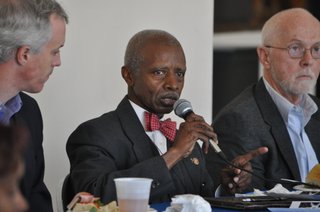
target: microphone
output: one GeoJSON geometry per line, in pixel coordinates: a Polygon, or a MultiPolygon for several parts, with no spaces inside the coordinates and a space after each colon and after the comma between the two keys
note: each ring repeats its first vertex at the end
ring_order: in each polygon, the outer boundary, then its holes
{"type": "MultiPolygon", "coordinates": [[[[211,139],[209,139],[209,143],[210,145],[222,160],[227,164],[237,169],[239,169],[259,178],[265,181],[270,182],[287,184],[291,184],[292,186],[296,185],[300,185],[300,184],[312,187],[320,188],[320,186],[315,185],[299,181],[281,178],[280,180],[272,179],[268,179],[255,173],[252,171],[243,168],[229,161],[218,145],[217,146],[218,141],[215,142],[211,139]]],[[[173,108],[176,115],[185,120],[192,113],[194,113],[191,104],[188,100],[182,99],[178,99],[174,104],[173,108]]]]}
{"type": "MultiPolygon", "coordinates": [[[[186,119],[193,111],[191,104],[188,100],[182,99],[180,99],[176,101],[173,107],[174,109],[175,114],[181,118],[186,119]]],[[[224,160],[226,160],[227,159],[225,155],[217,144],[217,142],[216,142],[211,139],[209,139],[209,143],[210,145],[219,156],[224,160]]]]}

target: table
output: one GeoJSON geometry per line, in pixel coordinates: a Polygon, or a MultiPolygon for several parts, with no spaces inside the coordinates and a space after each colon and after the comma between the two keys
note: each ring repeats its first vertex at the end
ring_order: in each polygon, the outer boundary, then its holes
{"type": "MultiPolygon", "coordinates": [[[[318,202],[313,206],[319,208],[320,195],[315,195],[301,194],[292,196],[289,194],[272,194],[276,196],[273,197],[286,197],[299,202],[300,201],[314,201],[318,202]]],[[[249,210],[252,212],[303,212],[310,211],[314,212],[316,208],[267,208],[269,209],[257,210],[249,210]]],[[[163,212],[169,205],[170,207],[170,202],[165,202],[163,203],[151,204],[150,207],[155,209],[159,212],[163,212]]],[[[242,210],[237,210],[222,208],[214,207],[213,209],[212,207],[212,212],[227,212],[244,211],[242,210]]],[[[268,206],[280,207],[279,204],[272,204],[268,206]]],[[[319,209],[316,210],[320,211],[319,209]]],[[[288,203],[284,204],[287,205],[287,204],[288,203]]]]}
{"type": "MultiPolygon", "coordinates": [[[[259,210],[251,211],[250,209],[250,212],[313,212],[316,210],[314,209],[305,209],[301,208],[297,209],[281,208],[271,208],[268,210],[259,210]]],[[[159,212],[162,212],[171,204],[168,202],[164,203],[162,203],[154,204],[151,205],[149,206],[155,209],[159,212]]],[[[236,212],[241,210],[239,210],[225,209],[221,208],[212,208],[212,212],[236,212]]]]}
{"type": "MultiPolygon", "coordinates": [[[[164,202],[166,203],[151,204],[150,207],[155,209],[159,212],[161,212],[165,211],[165,210],[169,205],[170,207],[170,202],[164,202]]],[[[226,209],[222,208],[212,208],[212,212],[227,212],[240,211],[238,210],[226,209]]],[[[254,211],[250,211],[253,212],[268,212],[268,210],[256,210],[254,211]]]]}

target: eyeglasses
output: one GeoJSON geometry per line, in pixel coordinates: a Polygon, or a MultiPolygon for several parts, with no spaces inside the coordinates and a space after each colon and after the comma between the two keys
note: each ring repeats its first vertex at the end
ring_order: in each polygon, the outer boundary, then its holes
{"type": "Polygon", "coordinates": [[[309,49],[305,48],[303,45],[299,44],[292,44],[285,48],[281,47],[276,47],[268,45],[265,45],[266,48],[271,48],[283,50],[287,50],[290,57],[293,58],[302,58],[305,54],[307,49],[308,50],[309,50],[311,54],[314,59],[320,59],[320,43],[316,43],[309,49]]]}

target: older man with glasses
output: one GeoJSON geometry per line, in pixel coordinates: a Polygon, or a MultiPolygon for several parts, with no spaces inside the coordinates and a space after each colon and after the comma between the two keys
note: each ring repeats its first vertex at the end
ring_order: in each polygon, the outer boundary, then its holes
{"type": "MultiPolygon", "coordinates": [[[[261,146],[265,146],[269,149],[268,153],[254,159],[252,163],[254,173],[271,180],[264,180],[255,176],[247,192],[253,188],[266,189],[272,188],[278,180],[283,178],[301,181],[305,181],[308,173],[318,162],[320,155],[320,113],[318,109],[320,102],[315,96],[308,94],[316,84],[320,69],[320,22],[306,10],[299,8],[294,8],[277,13],[266,22],[262,30],[262,45],[257,50],[260,62],[263,67],[263,76],[257,84],[249,87],[219,112],[214,121],[214,129],[218,136],[220,146],[229,159],[261,146]]],[[[223,162],[213,153],[209,153],[206,157],[209,171],[216,183],[221,178],[217,175],[217,167],[223,167],[223,162]]],[[[285,184],[287,188],[293,184],[285,184]]]]}

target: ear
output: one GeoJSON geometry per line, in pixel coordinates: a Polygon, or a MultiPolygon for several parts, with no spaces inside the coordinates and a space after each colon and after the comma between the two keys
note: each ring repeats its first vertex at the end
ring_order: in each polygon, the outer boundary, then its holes
{"type": "Polygon", "coordinates": [[[123,78],[126,82],[128,86],[130,86],[134,85],[134,77],[132,71],[130,71],[130,69],[128,67],[124,66],[121,69],[121,73],[123,78]]]}
{"type": "Polygon", "coordinates": [[[31,51],[29,46],[23,45],[25,46],[22,46],[17,49],[16,56],[16,60],[19,65],[24,65],[29,61],[30,57],[30,51],[31,51]]]}
{"type": "Polygon", "coordinates": [[[265,69],[270,69],[270,60],[268,52],[266,48],[264,47],[259,47],[257,48],[257,52],[259,59],[260,63],[262,64],[265,69]]]}

